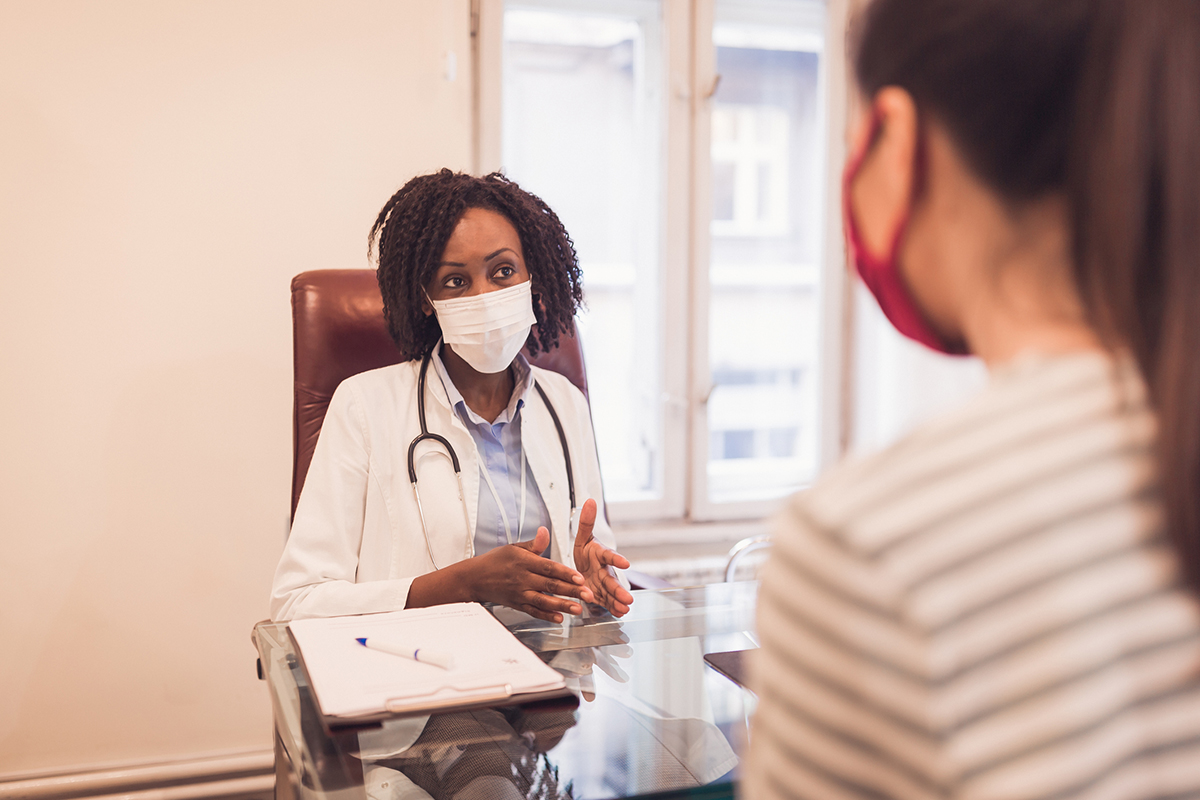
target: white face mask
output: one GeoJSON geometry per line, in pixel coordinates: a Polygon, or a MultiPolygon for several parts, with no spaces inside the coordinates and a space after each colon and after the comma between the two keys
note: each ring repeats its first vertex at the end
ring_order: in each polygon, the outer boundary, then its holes
{"type": "Polygon", "coordinates": [[[531,281],[526,281],[514,286],[478,295],[437,301],[430,299],[442,332],[444,342],[478,372],[490,374],[501,372],[508,368],[527,340],[531,326],[536,322],[532,306],[531,281]]]}

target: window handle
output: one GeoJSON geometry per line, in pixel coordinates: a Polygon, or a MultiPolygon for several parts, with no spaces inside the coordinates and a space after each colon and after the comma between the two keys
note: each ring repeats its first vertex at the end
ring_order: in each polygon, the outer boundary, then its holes
{"type": "MultiPolygon", "coordinates": [[[[710,99],[714,96],[718,89],[722,77],[719,73],[714,76],[708,91],[703,92],[703,99],[706,100],[710,99]]],[[[681,83],[677,85],[675,95],[681,100],[690,100],[692,96],[692,92],[686,84],[681,83]]]]}
{"type": "Polygon", "coordinates": [[[714,75],[710,88],[705,95],[706,100],[712,98],[718,90],[722,77],[720,73],[714,75]]]}

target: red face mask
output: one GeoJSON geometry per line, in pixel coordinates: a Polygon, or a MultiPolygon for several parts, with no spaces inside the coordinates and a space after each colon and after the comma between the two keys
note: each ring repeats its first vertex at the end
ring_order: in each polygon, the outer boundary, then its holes
{"type": "MultiPolygon", "coordinates": [[[[851,187],[881,126],[881,119],[877,111],[871,121],[869,133],[861,150],[848,160],[843,176],[843,219],[848,251],[858,274],[874,297],[889,322],[903,335],[941,353],[951,355],[965,355],[969,353],[962,343],[947,340],[936,332],[916,303],[904,281],[899,269],[899,254],[908,225],[910,208],[905,210],[886,257],[880,259],[868,250],[855,221],[851,199],[851,187]]],[[[924,166],[923,149],[918,146],[916,171],[919,182],[924,166]]]]}

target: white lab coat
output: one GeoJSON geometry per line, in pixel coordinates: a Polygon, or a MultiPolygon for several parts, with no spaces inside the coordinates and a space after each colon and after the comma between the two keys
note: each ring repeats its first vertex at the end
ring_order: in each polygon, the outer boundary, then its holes
{"type": "MultiPolygon", "coordinates": [[[[416,393],[420,360],[360,373],[340,383],[331,400],[272,588],[271,615],[275,620],[378,612],[405,608],[412,579],[434,570],[407,469],[408,445],[420,433],[416,393]]],[[[480,485],[478,453],[470,433],[451,407],[441,382],[431,373],[426,380],[426,410],[428,430],[449,439],[460,460],[464,499],[444,449],[426,440],[415,453],[421,501],[433,553],[440,568],[472,556],[480,485]]],[[[568,484],[561,444],[550,415],[537,392],[531,388],[523,408],[521,437],[528,463],[551,519],[551,558],[574,568],[568,484]]],[[[600,473],[586,398],[563,375],[534,367],[532,372],[554,406],[564,430],[572,462],[577,507],[590,497],[599,504],[595,535],[606,547],[616,547],[612,531],[605,521],[600,473]]]]}

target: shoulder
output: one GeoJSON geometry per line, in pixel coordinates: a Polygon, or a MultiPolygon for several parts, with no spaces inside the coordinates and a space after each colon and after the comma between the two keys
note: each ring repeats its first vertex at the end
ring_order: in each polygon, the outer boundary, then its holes
{"type": "Polygon", "coordinates": [[[1080,494],[1072,478],[1098,459],[1126,457],[1131,448],[1151,446],[1154,424],[1138,380],[1119,360],[1100,354],[1017,362],[994,373],[985,389],[964,405],[922,426],[882,452],[847,460],[830,471],[800,499],[802,512],[823,529],[837,531],[847,544],[866,553],[877,554],[916,531],[959,529],[988,512],[1030,499],[1032,492],[1061,484],[1064,493],[1080,494]]]}
{"type": "Polygon", "coordinates": [[[557,410],[561,406],[575,410],[588,410],[588,401],[581,391],[564,375],[550,370],[531,365],[532,374],[536,384],[542,388],[557,410]]]}
{"type": "Polygon", "coordinates": [[[336,388],[328,404],[327,417],[352,419],[364,432],[375,426],[373,421],[404,405],[414,396],[420,361],[410,361],[362,372],[345,378],[336,388]]]}
{"type": "Polygon", "coordinates": [[[414,360],[365,371],[346,378],[338,385],[334,396],[343,395],[352,395],[361,401],[376,396],[386,396],[413,391],[417,381],[421,361],[414,360]]]}

